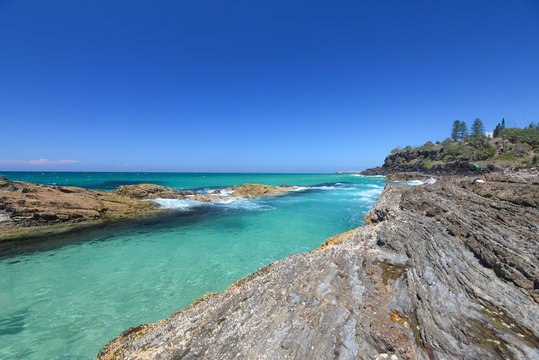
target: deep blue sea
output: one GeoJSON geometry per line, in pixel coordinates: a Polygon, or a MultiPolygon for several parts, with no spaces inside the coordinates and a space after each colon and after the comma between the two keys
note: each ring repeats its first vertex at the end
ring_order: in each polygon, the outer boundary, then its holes
{"type": "Polygon", "coordinates": [[[169,204],[178,209],[167,216],[142,222],[116,224],[93,230],[29,243],[0,252],[0,359],[93,359],[100,348],[124,330],[145,323],[156,322],[185,307],[204,294],[224,290],[235,281],[255,271],[264,265],[292,254],[315,249],[327,238],[364,224],[363,218],[376,202],[385,184],[382,178],[332,174],[236,174],[214,173],[78,173],[0,172],[9,179],[45,184],[79,186],[94,189],[112,190],[123,184],[152,183],[180,189],[194,189],[204,192],[237,184],[254,183],[273,185],[286,184],[300,186],[298,190],[286,196],[233,201],[219,204],[169,204]]]}

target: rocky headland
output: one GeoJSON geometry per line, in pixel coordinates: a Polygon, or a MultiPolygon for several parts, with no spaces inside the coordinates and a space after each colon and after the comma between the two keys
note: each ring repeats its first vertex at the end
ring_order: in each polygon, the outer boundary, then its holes
{"type": "MultiPolygon", "coordinates": [[[[104,346],[97,356],[99,360],[113,359],[454,359],[539,359],[539,211],[539,183],[535,180],[490,174],[474,182],[472,178],[446,176],[417,186],[388,182],[378,202],[365,218],[367,225],[329,239],[318,249],[308,253],[293,255],[268,265],[235,283],[222,293],[207,295],[186,308],[157,323],[131,328],[104,346]]],[[[394,175],[393,180],[411,180],[412,176],[401,177],[394,175]]]]}
{"type": "Polygon", "coordinates": [[[147,200],[158,199],[184,199],[202,202],[222,202],[240,198],[250,198],[262,196],[281,196],[295,189],[292,185],[273,186],[257,184],[244,184],[216,190],[209,194],[201,194],[191,190],[182,191],[153,184],[142,184],[121,186],[116,190],[109,192],[76,187],[43,185],[17,181],[10,181],[0,176],[0,241],[16,240],[31,237],[43,237],[69,231],[79,230],[91,226],[96,226],[107,222],[125,220],[156,215],[165,210],[158,204],[147,200]]]}
{"type": "Polygon", "coordinates": [[[449,139],[434,143],[428,140],[423,146],[407,146],[403,148],[397,147],[386,157],[382,166],[365,170],[360,174],[367,175],[386,175],[397,172],[406,172],[419,171],[423,173],[439,175],[452,175],[475,176],[487,173],[502,172],[507,168],[513,172],[520,169],[530,169],[539,166],[539,127],[530,125],[527,129],[511,128],[503,129],[495,138],[488,138],[482,135],[469,135],[458,141],[449,139]]]}

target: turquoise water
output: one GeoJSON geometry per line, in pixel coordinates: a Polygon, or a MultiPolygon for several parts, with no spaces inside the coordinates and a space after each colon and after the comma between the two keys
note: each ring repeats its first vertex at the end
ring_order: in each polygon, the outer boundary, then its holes
{"type": "Polygon", "coordinates": [[[245,200],[223,204],[207,204],[179,210],[166,217],[140,223],[118,224],[80,234],[58,237],[45,242],[37,242],[25,247],[17,246],[2,250],[0,261],[0,359],[92,359],[100,348],[127,328],[160,320],[185,307],[203,294],[224,290],[233,282],[266,264],[294,253],[309,251],[317,247],[328,237],[362,225],[364,216],[377,200],[385,183],[379,178],[367,178],[350,175],[318,174],[253,174],[103,173],[0,173],[10,179],[50,184],[83,186],[91,188],[113,189],[121,184],[145,182],[156,183],[181,189],[221,187],[248,182],[275,185],[285,184],[306,186],[305,189],[283,197],[245,200]]]}

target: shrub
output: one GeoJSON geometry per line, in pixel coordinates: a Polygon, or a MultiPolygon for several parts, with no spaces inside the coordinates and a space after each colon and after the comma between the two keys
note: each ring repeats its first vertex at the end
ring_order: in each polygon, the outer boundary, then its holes
{"type": "Polygon", "coordinates": [[[406,159],[404,157],[398,156],[394,159],[393,164],[397,166],[403,165],[406,161],[406,159]]]}
{"type": "Polygon", "coordinates": [[[490,158],[495,154],[496,150],[497,149],[493,146],[488,146],[490,147],[486,147],[478,149],[474,154],[475,160],[485,160],[490,158]]]}
{"type": "Polygon", "coordinates": [[[441,142],[443,143],[441,143],[444,147],[449,145],[455,142],[452,139],[448,138],[446,138],[446,139],[441,142]]]}
{"type": "Polygon", "coordinates": [[[400,146],[397,146],[397,147],[391,150],[391,154],[396,154],[400,152],[402,150],[400,146]]]}
{"type": "Polygon", "coordinates": [[[497,158],[497,159],[502,160],[511,161],[515,161],[516,159],[516,158],[515,154],[510,152],[505,152],[507,153],[500,154],[497,158]]]}

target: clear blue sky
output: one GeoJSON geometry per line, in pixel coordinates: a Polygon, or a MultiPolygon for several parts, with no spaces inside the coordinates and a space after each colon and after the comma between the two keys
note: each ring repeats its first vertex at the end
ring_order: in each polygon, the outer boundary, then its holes
{"type": "Polygon", "coordinates": [[[539,121],[539,0],[444,1],[283,1],[277,0],[197,1],[72,1],[0,0],[0,170],[194,171],[317,172],[360,169],[381,164],[392,147],[446,139],[456,118],[470,123],[479,116],[490,131],[504,116],[508,126],[522,126],[539,121]]]}

